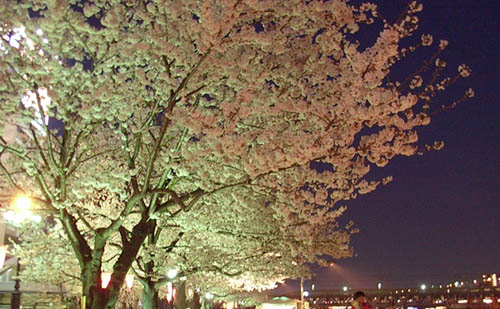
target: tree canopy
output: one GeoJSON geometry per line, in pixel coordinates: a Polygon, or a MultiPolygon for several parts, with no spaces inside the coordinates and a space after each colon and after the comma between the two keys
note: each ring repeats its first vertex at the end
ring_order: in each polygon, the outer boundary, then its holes
{"type": "MultiPolygon", "coordinates": [[[[345,209],[341,202],[372,191],[392,178],[370,180],[366,177],[373,167],[384,167],[397,155],[411,156],[419,152],[417,128],[429,124],[432,111],[445,109],[428,104],[434,96],[461,77],[467,77],[471,70],[462,64],[456,76],[439,78],[446,63],[438,57],[448,43],[442,40],[431,59],[399,81],[390,81],[389,74],[396,63],[421,48],[432,46],[432,36],[426,35],[415,45],[404,47],[400,41],[416,32],[421,5],[412,0],[400,18],[392,24],[381,17],[374,4],[351,5],[348,1],[263,0],[163,1],[78,1],[74,0],[22,1],[16,5],[0,0],[0,120],[4,135],[0,143],[3,190],[11,195],[25,193],[60,224],[78,262],[84,295],[88,297],[88,307],[112,308],[128,271],[147,246],[147,237],[164,237],[163,247],[181,232],[185,255],[197,255],[207,243],[214,261],[226,254],[261,250],[264,262],[269,259],[266,243],[272,244],[273,230],[283,242],[279,255],[298,265],[308,262],[320,262],[324,256],[350,257],[349,238],[351,225],[340,227],[337,219],[345,209]],[[373,44],[362,49],[354,34],[365,27],[373,27],[373,44]],[[109,287],[103,291],[98,278],[107,266],[113,273],[109,287]],[[104,259],[112,248],[120,248],[109,260],[104,259]]],[[[471,89],[452,106],[474,94],[471,89]]],[[[439,141],[422,149],[443,147],[439,141]]],[[[171,261],[183,263],[180,254],[171,261]]]]}

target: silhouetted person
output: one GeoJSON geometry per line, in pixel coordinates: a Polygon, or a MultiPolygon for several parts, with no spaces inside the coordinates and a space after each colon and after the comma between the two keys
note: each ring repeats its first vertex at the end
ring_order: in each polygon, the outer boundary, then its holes
{"type": "Polygon", "coordinates": [[[350,308],[355,309],[371,309],[372,307],[368,303],[365,295],[364,292],[360,291],[357,291],[353,296],[353,301],[351,304],[350,308]]]}

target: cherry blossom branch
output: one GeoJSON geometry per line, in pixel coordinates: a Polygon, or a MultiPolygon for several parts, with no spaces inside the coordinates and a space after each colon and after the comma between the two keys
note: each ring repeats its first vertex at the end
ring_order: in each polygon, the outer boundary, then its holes
{"type": "Polygon", "coordinates": [[[404,90],[409,84],[412,79],[416,76],[423,72],[427,71],[434,61],[439,55],[443,49],[438,49],[428,60],[424,61],[424,63],[413,73],[407,76],[401,83],[397,88],[397,91],[400,92],[404,90]]]}
{"type": "Polygon", "coordinates": [[[27,160],[28,160],[24,151],[20,150],[8,145],[2,137],[2,143],[0,143],[0,149],[2,152],[2,154],[4,150],[7,150],[8,152],[13,154],[22,159],[27,160]]]}
{"type": "MultiPolygon", "coordinates": [[[[172,169],[170,166],[169,168],[164,170],[158,183],[156,187],[158,189],[164,188],[166,185],[167,189],[171,183],[168,179],[168,175],[171,173],[172,169]]],[[[188,131],[188,128],[183,128],[181,135],[178,140],[173,152],[178,153],[184,141],[186,135],[188,131]]],[[[150,217],[156,210],[158,198],[158,194],[154,194],[151,200],[148,212],[150,217]]],[[[193,112],[199,105],[201,96],[200,93],[197,97],[192,109],[193,112]]]]}
{"type": "MultiPolygon", "coordinates": [[[[131,155],[129,148],[129,140],[128,135],[123,126],[121,126],[121,132],[122,134],[125,138],[123,142],[124,144],[125,153],[129,170],[131,170],[135,169],[135,160],[133,159],[133,155],[131,155]]],[[[131,182],[133,191],[136,195],[139,191],[139,186],[136,175],[131,176],[131,182]]],[[[140,147],[139,141],[139,137],[136,143],[136,148],[140,147]]]]}
{"type": "Polygon", "coordinates": [[[65,167],[68,168],[71,164],[72,160],[73,160],[76,153],[78,149],[78,146],[80,142],[80,140],[84,134],[84,132],[82,129],[77,135],[72,147],[71,146],[72,151],[70,153],[66,163],[65,162],[65,167]]]}
{"type": "Polygon", "coordinates": [[[62,170],[57,164],[54,157],[53,150],[51,134],[50,130],[47,125],[43,119],[44,111],[41,101],[41,97],[40,97],[38,85],[35,82],[34,87],[35,92],[37,107],[38,105],[39,112],[42,116],[42,121],[41,121],[47,136],[47,144],[48,142],[47,149],[48,155],[50,160],[49,161],[52,167],[55,168],[57,174],[61,174],[62,170]]]}
{"type": "MultiPolygon", "coordinates": [[[[290,165],[290,166],[279,168],[275,171],[268,171],[255,176],[252,180],[249,176],[238,182],[230,184],[224,185],[220,187],[210,191],[205,191],[201,189],[198,189],[190,193],[186,194],[181,197],[178,196],[158,206],[156,213],[160,213],[168,212],[171,216],[175,216],[184,210],[185,211],[189,210],[201,197],[213,194],[225,189],[231,188],[244,185],[251,185],[253,181],[257,180],[268,175],[285,171],[291,169],[310,164],[311,163],[326,158],[326,157],[338,152],[338,148],[333,148],[330,154],[317,157],[310,160],[302,164],[296,163],[290,165]],[[168,208],[178,203],[177,199],[183,203],[178,205],[182,208],[173,213],[169,212],[168,208]],[[195,197],[190,201],[188,207],[184,204],[186,200],[193,196],[195,197]]],[[[161,193],[161,189],[158,190],[157,193],[161,193]]],[[[166,194],[170,192],[165,191],[166,194]]],[[[155,190],[151,191],[155,193],[155,190]]]]}
{"type": "MultiPolygon", "coordinates": [[[[132,267],[129,269],[131,269],[135,276],[138,280],[143,286],[147,286],[148,283],[147,282],[145,278],[139,274],[135,268],[136,267],[132,267]]],[[[138,267],[140,268],[142,267],[138,264],[138,267]]],[[[140,270],[144,272],[146,272],[142,270],[142,269],[140,270]]]]}
{"type": "Polygon", "coordinates": [[[88,229],[89,228],[90,231],[95,231],[95,230],[88,221],[88,219],[87,221],[84,215],[83,215],[79,209],[76,210],[76,211],[80,220],[84,223],[85,227],[86,225],[88,229]]]}
{"type": "Polygon", "coordinates": [[[181,240],[182,236],[186,233],[182,232],[179,232],[177,236],[174,240],[172,240],[170,244],[162,248],[162,249],[166,250],[164,252],[168,253],[172,252],[174,248],[176,248],[177,243],[181,240]]]}
{"type": "Polygon", "coordinates": [[[118,217],[111,222],[108,227],[100,229],[98,232],[104,239],[108,239],[112,233],[116,232],[123,223],[130,212],[135,205],[143,198],[148,194],[141,192],[135,194],[130,197],[126,204],[124,208],[120,213],[118,217]]]}
{"type": "Polygon", "coordinates": [[[6,177],[10,185],[21,192],[25,192],[24,191],[20,186],[16,184],[11,175],[5,166],[0,161],[0,169],[1,169],[3,173],[6,177]]]}
{"type": "MultiPolygon", "coordinates": [[[[6,144],[0,144],[3,150],[7,150],[21,159],[30,163],[35,173],[35,182],[38,184],[44,195],[50,203],[54,203],[55,199],[51,191],[47,185],[47,183],[44,177],[42,172],[36,167],[36,163],[25,153],[10,146],[6,144]]],[[[27,174],[31,174],[29,172],[25,171],[27,174]]]]}
{"type": "Polygon", "coordinates": [[[224,269],[215,265],[213,265],[211,270],[210,268],[208,271],[222,274],[223,275],[229,277],[235,277],[240,275],[244,273],[244,271],[236,271],[231,273],[231,272],[224,271],[224,269]]]}
{"type": "MultiPolygon", "coordinates": [[[[156,212],[160,214],[165,212],[169,212],[170,216],[173,217],[180,213],[182,211],[188,211],[202,196],[206,194],[206,192],[201,189],[198,189],[188,194],[186,194],[178,198],[182,203],[183,204],[178,206],[182,207],[177,211],[171,214],[168,210],[169,207],[174,205],[177,204],[177,200],[176,202],[172,197],[172,199],[158,206],[156,212]],[[185,205],[185,202],[191,198],[192,198],[188,205],[185,205]]],[[[160,188],[159,191],[163,191],[160,188]]]]}
{"type": "Polygon", "coordinates": [[[87,152],[82,152],[80,156],[78,156],[78,157],[75,164],[72,169],[71,168],[67,174],[68,176],[73,174],[77,169],[80,165],[91,160],[104,154],[108,154],[118,150],[121,149],[121,146],[118,146],[118,147],[98,152],[84,159],[80,158],[87,152]]]}
{"type": "Polygon", "coordinates": [[[65,282],[70,282],[72,278],[72,280],[75,280],[81,282],[82,282],[82,280],[79,276],[75,276],[71,274],[66,272],[63,267],[62,269],[61,267],[60,271],[66,276],[70,278],[69,280],[65,280],[65,282]]]}
{"type": "Polygon", "coordinates": [[[60,209],[59,214],[59,218],[74,250],[74,252],[80,264],[81,269],[83,270],[85,266],[92,258],[92,250],[85,239],[80,232],[77,227],[77,222],[75,218],[65,209],[60,209]]]}
{"type": "Polygon", "coordinates": [[[44,154],[44,152],[38,140],[37,134],[36,133],[31,124],[30,124],[29,128],[32,134],[33,140],[35,143],[36,148],[38,151],[42,160],[47,168],[49,168],[49,164],[44,154]]]}
{"type": "Polygon", "coordinates": [[[123,246],[125,246],[129,245],[129,243],[128,234],[130,233],[124,226],[120,226],[119,228],[119,232],[123,246]]]}
{"type": "Polygon", "coordinates": [[[201,56],[199,60],[190,72],[184,78],[179,85],[176,90],[172,92],[167,103],[167,107],[165,111],[163,116],[162,125],[159,137],[154,147],[153,152],[149,160],[143,187],[143,191],[145,191],[149,188],[150,184],[151,174],[153,170],[157,156],[160,150],[167,129],[171,121],[168,117],[172,111],[178,101],[177,98],[178,94],[184,89],[188,82],[208,56],[210,52],[210,48],[205,54],[201,56]]]}
{"type": "Polygon", "coordinates": [[[92,58],[96,57],[95,56],[95,54],[91,53],[91,50],[86,42],[81,38],[80,33],[82,32],[78,32],[73,25],[73,23],[68,20],[66,16],[65,15],[64,20],[68,26],[69,25],[70,28],[74,34],[80,41],[88,51],[88,53],[92,55],[92,58]]]}

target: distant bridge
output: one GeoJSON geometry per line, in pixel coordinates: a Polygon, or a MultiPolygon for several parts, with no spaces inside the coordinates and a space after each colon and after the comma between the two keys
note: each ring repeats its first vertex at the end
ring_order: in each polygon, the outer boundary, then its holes
{"type": "MultiPolygon", "coordinates": [[[[500,287],[453,287],[451,288],[444,287],[440,288],[428,288],[423,290],[414,288],[386,289],[365,289],[363,290],[367,297],[369,303],[375,308],[428,309],[437,309],[454,308],[458,309],[473,308],[484,309],[488,308],[495,309],[500,309],[500,287]]],[[[346,308],[352,300],[352,295],[354,291],[332,290],[316,290],[314,291],[308,291],[308,295],[304,298],[310,303],[310,308],[319,309],[335,309],[346,308]]],[[[300,298],[300,292],[284,295],[291,298],[300,298]]]]}

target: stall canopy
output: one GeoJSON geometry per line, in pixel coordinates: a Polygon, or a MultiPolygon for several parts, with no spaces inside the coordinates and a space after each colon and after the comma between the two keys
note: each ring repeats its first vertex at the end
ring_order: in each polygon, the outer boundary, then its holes
{"type": "Polygon", "coordinates": [[[261,308],[264,309],[294,309],[298,308],[298,306],[299,300],[287,298],[288,297],[281,296],[283,297],[277,297],[273,298],[270,300],[263,303],[261,308]]]}

